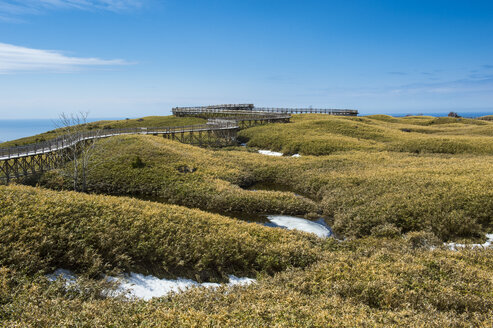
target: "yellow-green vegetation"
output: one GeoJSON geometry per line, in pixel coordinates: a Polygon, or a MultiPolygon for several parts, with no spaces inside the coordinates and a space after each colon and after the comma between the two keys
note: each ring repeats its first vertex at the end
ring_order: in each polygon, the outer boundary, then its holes
{"type": "Polygon", "coordinates": [[[64,168],[44,174],[38,184],[59,191],[21,186],[0,186],[0,326],[167,327],[491,327],[493,323],[493,248],[448,250],[442,242],[453,240],[484,240],[484,234],[493,228],[493,121],[468,119],[421,117],[396,118],[383,115],[350,118],[321,115],[294,116],[293,123],[255,127],[241,131],[240,136],[254,148],[231,147],[220,150],[205,149],[183,144],[156,136],[121,136],[100,140],[95,144],[87,172],[88,194],[71,192],[70,163],[64,168]],[[108,284],[100,276],[131,271],[168,277],[187,277],[202,281],[225,281],[229,275],[256,277],[258,282],[247,287],[196,289],[146,302],[107,297],[108,284]],[[278,213],[325,217],[331,227],[345,240],[321,239],[306,233],[269,228],[209,212],[278,213]],[[71,269],[83,276],[74,287],[61,281],[50,283],[44,275],[57,268],[71,269]],[[256,147],[281,151],[287,154],[302,153],[302,157],[271,157],[255,153],[256,147]],[[280,190],[258,190],[263,186],[280,190]]]}
{"type": "MultiPolygon", "coordinates": [[[[382,229],[391,227],[402,232],[428,230],[444,240],[467,238],[480,238],[493,225],[493,157],[464,154],[458,155],[352,151],[342,152],[329,156],[304,156],[299,158],[283,157],[278,158],[242,151],[207,150],[152,136],[128,136],[108,139],[100,142],[94,156],[93,166],[89,168],[88,184],[91,192],[121,195],[149,196],[155,200],[219,212],[307,214],[313,212],[326,215],[336,232],[347,237],[359,237],[377,233],[382,229]],[[242,189],[258,183],[269,183],[294,191],[254,191],[242,189]],[[136,155],[142,163],[135,166],[136,155]],[[293,192],[309,197],[296,196],[293,192]]],[[[63,178],[60,172],[55,171],[46,175],[42,182],[46,186],[57,189],[70,188],[70,181],[63,178]]]]}
{"type": "Polygon", "coordinates": [[[162,276],[177,275],[203,280],[220,279],[230,274],[245,275],[254,275],[259,272],[272,273],[291,267],[303,267],[317,260],[317,239],[310,235],[274,230],[255,224],[242,222],[217,215],[176,206],[123,198],[51,191],[28,187],[14,186],[0,187],[0,266],[6,266],[25,273],[48,272],[59,267],[67,268],[94,277],[111,270],[138,271],[162,276]]]}
{"type": "Polygon", "coordinates": [[[479,119],[484,120],[486,120],[493,121],[493,115],[487,115],[485,116],[479,117],[479,119]]]}
{"type": "Polygon", "coordinates": [[[354,150],[375,151],[392,151],[417,153],[476,154],[493,154],[493,122],[471,119],[440,117],[409,117],[399,118],[383,115],[376,115],[365,117],[342,117],[326,115],[294,115],[291,125],[278,124],[256,127],[240,131],[240,138],[244,141],[248,141],[248,146],[280,151],[286,154],[325,155],[340,151],[354,150]]]}
{"type": "MultiPolygon", "coordinates": [[[[252,184],[255,178],[249,167],[241,163],[243,160],[250,162],[249,154],[238,152],[236,157],[231,157],[229,152],[208,150],[172,141],[159,137],[126,136],[107,139],[100,142],[93,156],[92,164],[88,169],[88,191],[117,195],[132,195],[184,206],[218,212],[273,213],[302,214],[321,210],[314,201],[291,193],[270,191],[251,191],[240,188],[252,184]]],[[[45,176],[42,183],[55,189],[70,188],[70,180],[63,178],[59,171],[53,171],[45,176]]]]}
{"type": "MultiPolygon", "coordinates": [[[[87,123],[80,127],[80,131],[115,129],[145,127],[158,127],[179,126],[183,126],[197,124],[202,124],[206,122],[206,120],[201,118],[189,117],[161,116],[150,116],[136,119],[114,120],[106,120],[87,123]]],[[[60,128],[49,131],[40,134],[6,142],[0,144],[0,148],[4,148],[16,146],[20,146],[50,140],[64,134],[65,128],[60,128]]]]}
{"type": "MultiPolygon", "coordinates": [[[[83,288],[68,287],[61,282],[50,285],[43,276],[22,274],[14,265],[0,267],[0,319],[5,326],[60,327],[64,326],[117,327],[351,327],[361,326],[382,327],[490,327],[493,316],[493,250],[463,250],[456,252],[440,249],[416,248],[416,240],[426,241],[426,233],[395,239],[363,239],[338,243],[329,239],[320,241],[320,256],[318,261],[304,268],[290,268],[273,276],[260,275],[256,284],[245,287],[210,289],[196,289],[147,302],[105,297],[101,282],[79,281],[83,288]]],[[[23,222],[23,226],[26,232],[37,227],[32,223],[23,222]]],[[[277,235],[276,230],[265,230],[267,235],[277,235]]],[[[305,238],[300,233],[298,241],[305,238]]],[[[218,236],[217,245],[223,240],[218,236]]],[[[290,244],[292,239],[282,241],[290,244]]],[[[213,239],[210,246],[216,245],[213,239]]]]}

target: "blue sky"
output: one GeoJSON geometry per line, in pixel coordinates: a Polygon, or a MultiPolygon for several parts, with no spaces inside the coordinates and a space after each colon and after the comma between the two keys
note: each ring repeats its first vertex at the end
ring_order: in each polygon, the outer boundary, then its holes
{"type": "Polygon", "coordinates": [[[493,111],[493,1],[438,1],[434,0],[364,1],[215,0],[211,1],[168,0],[0,0],[0,118],[52,118],[63,112],[89,111],[91,117],[133,117],[168,114],[172,106],[223,103],[253,103],[259,106],[355,108],[364,113],[404,113],[493,111]]]}

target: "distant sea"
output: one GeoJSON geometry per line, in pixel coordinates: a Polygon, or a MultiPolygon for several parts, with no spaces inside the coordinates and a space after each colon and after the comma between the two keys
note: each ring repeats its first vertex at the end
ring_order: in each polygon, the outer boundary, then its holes
{"type": "MultiPolygon", "coordinates": [[[[58,119],[0,119],[0,142],[4,142],[38,134],[52,130],[57,128],[55,123],[58,119]]],[[[121,118],[95,118],[87,120],[90,122],[102,120],[117,119],[121,118]]]]}
{"type": "MultiPolygon", "coordinates": [[[[38,134],[55,129],[57,119],[0,119],[0,142],[4,142],[38,134]]],[[[431,113],[423,112],[412,112],[408,113],[381,113],[397,117],[402,117],[408,115],[417,115],[419,114],[438,117],[447,116],[448,112],[431,113]]],[[[474,118],[489,115],[493,115],[493,111],[488,112],[457,112],[460,116],[468,118],[474,118]]],[[[94,118],[92,119],[88,119],[89,122],[103,120],[110,120],[123,119],[121,118],[94,118]]],[[[370,113],[360,112],[360,116],[373,115],[376,113],[370,113]]]]}
{"type": "MultiPolygon", "coordinates": [[[[369,113],[362,111],[360,111],[360,116],[364,116],[380,114],[388,115],[396,117],[404,117],[410,115],[421,115],[439,117],[443,117],[448,115],[451,111],[445,112],[421,112],[415,111],[417,112],[401,113],[374,113],[376,112],[369,113]]],[[[456,113],[460,116],[466,118],[475,118],[488,115],[493,115],[493,110],[491,111],[477,112],[465,112],[455,111],[451,110],[456,113]]]]}

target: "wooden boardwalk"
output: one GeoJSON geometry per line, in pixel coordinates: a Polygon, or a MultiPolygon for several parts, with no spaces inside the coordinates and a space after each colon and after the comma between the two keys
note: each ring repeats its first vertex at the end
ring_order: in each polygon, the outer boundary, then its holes
{"type": "Polygon", "coordinates": [[[74,134],[64,135],[54,139],[43,142],[20,146],[5,148],[0,148],[0,178],[8,183],[13,178],[19,178],[39,173],[59,167],[63,164],[65,156],[63,152],[70,151],[75,144],[82,142],[89,142],[94,140],[116,136],[137,134],[144,135],[161,135],[166,138],[192,144],[222,146],[236,143],[236,137],[239,124],[232,120],[223,122],[213,122],[206,124],[173,127],[151,128],[137,128],[115,129],[82,132],[74,134]]]}
{"type": "Polygon", "coordinates": [[[73,134],[63,135],[54,139],[38,143],[7,148],[0,148],[0,179],[8,183],[13,178],[19,178],[39,173],[59,167],[63,164],[67,157],[65,152],[70,151],[76,144],[114,136],[138,134],[145,135],[160,135],[167,138],[190,144],[219,146],[232,145],[236,143],[236,138],[238,129],[269,123],[288,123],[293,113],[320,113],[334,115],[355,116],[359,112],[355,110],[296,108],[257,108],[252,104],[225,104],[218,105],[195,107],[179,107],[173,108],[173,115],[178,116],[192,116],[208,118],[207,124],[171,127],[149,128],[106,129],[95,131],[86,131],[73,134]]]}
{"type": "Polygon", "coordinates": [[[194,107],[176,107],[172,109],[174,115],[179,116],[207,116],[205,115],[213,116],[216,114],[244,115],[253,114],[258,115],[281,114],[323,114],[343,116],[357,116],[359,111],[352,109],[332,109],[310,108],[278,108],[256,107],[252,104],[230,104],[228,105],[198,106],[194,107]]]}
{"type": "Polygon", "coordinates": [[[146,135],[169,135],[171,139],[179,138],[177,135],[188,133],[228,130],[235,130],[239,128],[238,123],[231,121],[221,123],[183,126],[155,128],[138,128],[110,129],[100,130],[95,132],[91,131],[83,132],[75,134],[63,135],[54,139],[38,143],[31,144],[23,146],[18,146],[6,148],[0,148],[0,161],[8,160],[36,155],[40,155],[53,152],[58,151],[72,147],[75,143],[97,139],[107,138],[113,136],[137,134],[146,135]]]}

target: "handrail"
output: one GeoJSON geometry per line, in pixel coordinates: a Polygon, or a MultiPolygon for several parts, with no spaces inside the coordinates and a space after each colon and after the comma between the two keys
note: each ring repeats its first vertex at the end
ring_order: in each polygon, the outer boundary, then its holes
{"type": "Polygon", "coordinates": [[[255,108],[256,111],[268,112],[279,113],[313,113],[334,114],[358,115],[358,110],[350,109],[333,109],[313,108],[255,108]]]}
{"type": "Polygon", "coordinates": [[[339,115],[343,115],[354,116],[358,115],[358,110],[352,109],[333,109],[311,108],[279,108],[257,107],[246,105],[236,105],[231,105],[202,106],[184,107],[176,107],[172,109],[173,114],[188,113],[186,114],[203,113],[213,113],[236,114],[241,114],[254,113],[258,115],[265,115],[268,113],[317,113],[339,115]]]}
{"type": "Polygon", "coordinates": [[[238,124],[234,121],[223,121],[221,122],[213,122],[206,124],[180,126],[158,127],[151,127],[110,129],[106,129],[95,131],[87,131],[70,134],[66,134],[51,140],[21,146],[17,146],[6,148],[0,148],[0,160],[7,160],[22,157],[43,154],[68,148],[82,141],[97,139],[120,135],[137,134],[164,134],[206,131],[212,131],[232,129],[238,129],[238,124]]]}
{"type": "Polygon", "coordinates": [[[262,108],[255,108],[253,104],[228,104],[224,105],[220,105],[193,107],[179,107],[173,108],[173,114],[185,113],[190,115],[206,113],[216,113],[227,116],[222,118],[210,119],[207,124],[150,128],[148,127],[136,128],[106,129],[95,131],[87,131],[70,134],[66,134],[50,140],[22,146],[18,146],[6,148],[0,148],[0,161],[41,154],[43,154],[68,148],[82,141],[103,138],[120,135],[133,134],[167,134],[184,132],[205,131],[212,131],[224,129],[234,129],[239,128],[238,124],[242,121],[253,120],[272,121],[289,119],[291,116],[286,109],[262,108]]]}

